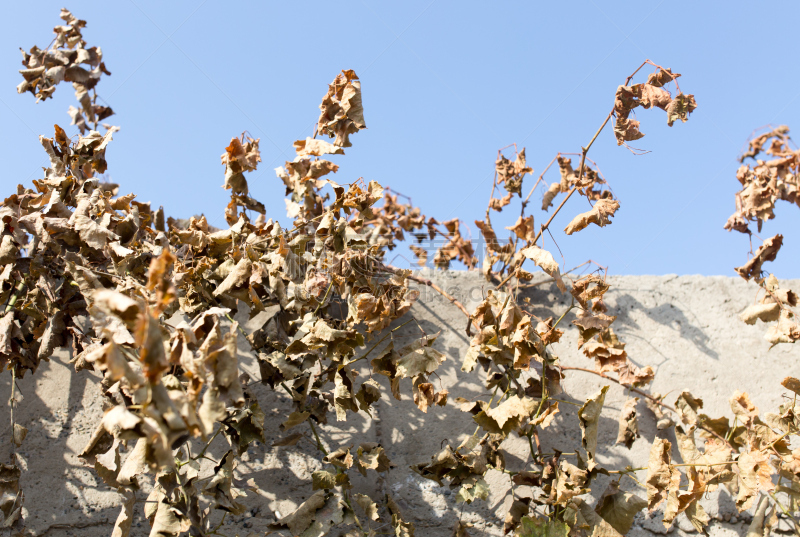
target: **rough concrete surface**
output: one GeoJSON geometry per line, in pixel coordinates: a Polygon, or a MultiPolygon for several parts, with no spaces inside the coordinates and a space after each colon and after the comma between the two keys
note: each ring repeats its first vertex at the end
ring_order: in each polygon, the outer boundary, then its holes
{"type": "MultiPolygon", "coordinates": [[[[780,381],[787,375],[800,376],[800,348],[786,344],[771,349],[763,337],[765,325],[746,326],[736,316],[755,299],[756,286],[732,277],[668,276],[611,276],[611,290],[605,295],[610,315],[618,315],[614,326],[634,363],[655,368],[654,392],[667,393],[670,404],[683,388],[704,400],[704,411],[712,417],[730,414],[728,399],[736,389],[748,392],[762,413],[776,408],[781,401],[780,381]]],[[[24,398],[16,419],[30,431],[20,451],[25,464],[21,485],[25,491],[26,527],[35,535],[92,537],[110,534],[121,497],[94,474],[94,470],[77,457],[101,415],[98,374],[85,371],[75,373],[63,352],[17,383],[24,398]]],[[[410,472],[409,465],[427,462],[446,440],[455,446],[475,428],[471,418],[452,404],[421,413],[407,396],[399,402],[384,395],[372,419],[362,414],[353,422],[339,428],[333,418],[320,432],[330,447],[366,441],[381,442],[395,466],[382,480],[354,479],[355,490],[377,497],[390,491],[420,537],[449,537],[457,517],[472,524],[471,535],[499,536],[508,506],[509,476],[493,470],[486,477],[492,488],[488,502],[455,504],[455,492],[410,472]]],[[[226,519],[219,532],[231,536],[265,535],[269,523],[288,513],[311,494],[310,473],[322,466],[313,444],[301,440],[296,449],[268,447],[273,440],[284,435],[276,428],[291,405],[286,395],[256,384],[253,389],[267,417],[268,444],[251,448],[236,471],[268,489],[279,493],[244,498],[248,513],[226,519]]],[[[641,435],[630,450],[615,444],[619,411],[627,396],[621,387],[589,373],[568,371],[559,399],[580,404],[602,386],[610,384],[599,428],[599,462],[609,468],[646,466],[650,445],[658,433],[654,419],[641,400],[637,408],[641,435]]],[[[411,313],[428,334],[442,330],[435,346],[448,356],[438,373],[453,402],[457,397],[474,398],[482,393],[482,372],[461,373],[461,359],[468,346],[465,315],[432,290],[424,287],[411,313]]],[[[713,536],[744,536],[751,515],[737,513],[730,495],[723,491],[709,494],[701,501],[712,518],[708,533],[713,536]]],[[[489,286],[478,273],[424,271],[423,275],[453,294],[471,311],[489,286]]],[[[575,406],[562,404],[561,413],[541,437],[544,451],[571,451],[581,442],[575,406]]],[[[523,292],[530,299],[529,310],[542,318],[562,313],[570,302],[547,282],[523,292]]],[[[686,535],[694,531],[683,515],[667,530],[657,514],[639,514],[629,535],[639,537],[661,534],[686,535]]],[[[570,326],[571,314],[561,323],[567,333],[553,348],[564,366],[594,367],[577,349],[577,331],[570,326]]],[[[503,444],[509,470],[522,469],[528,452],[527,443],[513,435],[503,444]]],[[[144,483],[131,536],[149,535],[149,525],[141,511],[149,485],[144,483]]],[[[242,369],[258,379],[258,368],[243,339],[240,343],[242,369]]],[[[420,336],[416,323],[410,323],[392,335],[399,345],[420,336]]],[[[0,398],[9,398],[10,377],[2,375],[0,398]]],[[[224,440],[217,438],[209,453],[217,456],[227,448],[224,440]]],[[[7,444],[9,426],[6,420],[0,428],[3,446],[7,444]]],[[[782,282],[782,286],[800,290],[800,280],[782,282]]],[[[783,520],[777,530],[789,529],[783,520]]],[[[641,481],[646,472],[636,473],[641,481]]]]}

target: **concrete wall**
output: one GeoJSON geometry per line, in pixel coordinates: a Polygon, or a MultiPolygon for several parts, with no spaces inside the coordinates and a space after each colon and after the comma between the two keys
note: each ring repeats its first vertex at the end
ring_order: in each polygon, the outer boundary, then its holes
{"type": "MultiPolygon", "coordinates": [[[[653,366],[657,374],[651,390],[669,394],[668,403],[684,388],[705,401],[704,411],[713,417],[731,414],[727,400],[736,389],[747,391],[762,412],[774,410],[781,401],[780,380],[787,375],[800,376],[800,347],[784,345],[770,349],[763,337],[765,325],[746,326],[736,317],[754,298],[757,287],[738,278],[689,276],[627,276],[610,278],[611,290],[605,295],[610,315],[618,315],[614,326],[635,364],[653,366]]],[[[101,413],[97,374],[87,372],[75,373],[63,353],[18,383],[24,397],[17,420],[31,431],[20,451],[28,469],[23,476],[28,528],[36,535],[108,535],[117,516],[119,496],[77,458],[101,413]]],[[[382,480],[355,479],[356,489],[377,496],[390,491],[421,537],[449,537],[457,517],[474,525],[471,535],[500,536],[507,507],[508,476],[491,470],[487,477],[492,489],[489,501],[463,506],[455,503],[455,491],[419,477],[408,469],[409,465],[427,462],[446,440],[454,445],[475,428],[470,417],[451,404],[422,414],[410,400],[398,401],[384,397],[371,420],[364,416],[344,428],[337,427],[334,416],[321,434],[333,448],[368,440],[382,442],[396,467],[382,480]]],[[[221,530],[227,535],[262,535],[278,513],[285,515],[310,494],[310,473],[322,466],[317,452],[309,442],[301,441],[297,450],[259,445],[246,454],[239,470],[272,490],[278,482],[278,496],[252,496],[244,501],[251,509],[245,515],[230,518],[221,530]]],[[[618,415],[626,396],[622,388],[591,374],[568,371],[561,400],[581,403],[603,385],[610,384],[599,428],[599,461],[608,467],[645,466],[650,445],[657,432],[652,415],[640,400],[638,409],[641,436],[630,451],[615,444],[618,415]]],[[[453,401],[457,397],[473,398],[483,392],[481,371],[465,374],[459,370],[467,344],[465,315],[431,290],[424,287],[411,313],[427,333],[442,332],[435,346],[449,356],[438,372],[453,401]]],[[[744,535],[748,516],[737,515],[730,496],[725,492],[709,494],[702,503],[713,518],[710,535],[744,535]]],[[[422,271],[471,309],[489,286],[478,274],[422,271]]],[[[544,450],[572,451],[580,441],[575,405],[562,404],[559,416],[542,436],[544,450]]],[[[560,314],[569,303],[551,284],[544,284],[526,291],[532,312],[541,317],[560,314]],[[556,303],[554,310],[541,305],[556,303]]],[[[266,428],[280,438],[277,426],[290,405],[285,395],[257,385],[253,388],[267,416],[266,428]]],[[[594,367],[577,349],[577,334],[566,318],[562,324],[567,334],[554,348],[564,366],[594,367]]],[[[504,445],[509,470],[521,469],[526,459],[527,443],[513,436],[504,445]]],[[[658,515],[639,515],[630,535],[640,536],[666,533],[658,515]]],[[[399,345],[419,335],[419,329],[412,322],[393,334],[399,345]]],[[[132,535],[148,535],[149,525],[142,515],[140,502],[132,535]]],[[[241,367],[258,379],[258,368],[252,357],[242,352],[241,367]]],[[[687,520],[679,519],[669,531],[676,536],[692,530],[687,520]]],[[[0,398],[9,399],[9,375],[2,375],[0,398]]],[[[218,438],[210,453],[222,453],[225,443],[218,438]]],[[[782,283],[800,291],[800,280],[782,283]]],[[[8,438],[8,424],[0,426],[3,439],[8,438]]],[[[242,340],[239,349],[249,348],[242,340]]]]}

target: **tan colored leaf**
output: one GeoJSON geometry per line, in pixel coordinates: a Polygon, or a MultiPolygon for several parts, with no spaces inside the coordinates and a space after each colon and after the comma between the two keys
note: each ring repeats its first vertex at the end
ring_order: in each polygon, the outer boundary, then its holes
{"type": "Polygon", "coordinates": [[[737,466],[739,471],[739,491],[736,501],[737,508],[742,511],[750,508],[756,495],[760,492],[771,492],[775,487],[771,476],[774,470],[769,461],[769,454],[758,451],[751,451],[740,455],[737,462],[737,466]]]}
{"type": "Polygon", "coordinates": [[[83,242],[87,245],[98,250],[102,250],[108,242],[119,240],[119,236],[113,232],[102,226],[87,216],[75,213],[74,216],[74,227],[83,242]]]}
{"type": "Polygon", "coordinates": [[[438,367],[446,358],[444,354],[432,348],[433,340],[427,340],[424,338],[416,343],[405,347],[399,351],[400,357],[397,362],[397,376],[403,378],[411,378],[420,375],[426,375],[435,371],[438,367]]]}
{"type": "Polygon", "coordinates": [[[691,427],[695,427],[697,425],[698,417],[698,410],[703,407],[703,403],[702,399],[696,398],[687,390],[683,390],[678,397],[675,404],[676,407],[683,423],[691,427]]]}
{"type": "Polygon", "coordinates": [[[505,228],[515,233],[518,238],[527,241],[532,241],[535,237],[534,224],[533,215],[526,217],[520,216],[514,225],[505,228]]]}
{"type": "Polygon", "coordinates": [[[134,491],[129,489],[125,489],[120,493],[122,493],[124,500],[119,514],[115,522],[111,537],[127,537],[130,533],[131,526],[133,521],[135,502],[136,499],[134,491]]]}
{"type": "Polygon", "coordinates": [[[793,313],[787,309],[783,309],[777,324],[770,326],[764,338],[774,346],[780,343],[793,343],[800,338],[800,324],[794,321],[795,317],[793,313]]]}
{"type": "Polygon", "coordinates": [[[312,490],[331,489],[335,488],[336,484],[336,474],[332,472],[324,470],[320,470],[312,473],[312,490]]]}
{"type": "Polygon", "coordinates": [[[559,406],[557,401],[553,401],[546,409],[546,410],[539,415],[536,419],[531,422],[533,426],[542,428],[543,429],[548,427],[555,417],[555,416],[559,411],[559,406]]]}
{"type": "Polygon", "coordinates": [[[617,200],[609,199],[600,199],[595,204],[593,208],[589,211],[576,216],[565,229],[566,234],[570,235],[585,228],[590,224],[594,223],[600,227],[610,224],[610,217],[614,216],[620,205],[617,200]]]}
{"type": "Polygon", "coordinates": [[[270,529],[275,529],[288,528],[292,534],[299,536],[311,526],[315,519],[317,512],[325,505],[328,495],[322,490],[318,490],[304,502],[292,513],[280,519],[274,524],[270,525],[270,529]]]}
{"type": "Polygon", "coordinates": [[[746,280],[759,276],[762,271],[762,265],[766,262],[775,260],[778,252],[782,246],[783,238],[782,234],[778,234],[765,240],[761,246],[756,251],[753,257],[744,265],[735,269],[737,273],[746,280]]]}
{"type": "Polygon", "coordinates": [[[614,133],[619,146],[628,141],[634,141],[640,139],[646,135],[639,130],[640,122],[637,120],[631,119],[618,116],[614,125],[614,133]]]}
{"type": "Polygon", "coordinates": [[[14,423],[12,438],[13,443],[18,447],[20,447],[28,433],[28,429],[18,423],[14,423]]]}
{"type": "Polygon", "coordinates": [[[781,383],[782,386],[794,392],[800,396],[800,379],[786,376],[781,383]]]}
{"type": "Polygon", "coordinates": [[[617,440],[617,444],[624,444],[629,450],[637,437],[640,437],[637,418],[636,404],[639,399],[629,397],[625,403],[620,414],[619,421],[619,430],[617,440]]]}
{"type": "Polygon", "coordinates": [[[489,207],[493,210],[500,212],[502,211],[502,208],[510,204],[513,195],[510,191],[507,195],[502,198],[491,198],[489,203],[489,207]]]}
{"type": "Polygon", "coordinates": [[[516,529],[520,524],[522,517],[527,515],[529,511],[529,505],[532,498],[526,497],[518,499],[514,499],[506,515],[503,530],[503,534],[507,534],[516,529]]]}
{"type": "Polygon", "coordinates": [[[561,460],[556,481],[553,486],[555,494],[555,502],[563,506],[571,500],[587,492],[587,490],[583,488],[586,483],[588,475],[587,471],[580,469],[576,466],[571,464],[565,460],[561,460]]]}
{"type": "Polygon", "coordinates": [[[245,256],[236,264],[234,269],[228,274],[220,285],[213,292],[214,296],[219,296],[236,288],[243,286],[251,276],[253,263],[245,256]]]}
{"type": "Polygon", "coordinates": [[[633,494],[619,490],[618,483],[612,480],[598,502],[595,511],[618,532],[623,535],[627,534],[633,524],[634,516],[649,505],[647,501],[633,494]]]}
{"type": "Polygon", "coordinates": [[[521,254],[532,261],[554,279],[559,289],[563,292],[566,288],[561,277],[559,265],[555,261],[551,253],[542,249],[535,245],[532,245],[521,250],[521,254]]]}
{"type": "Polygon", "coordinates": [[[489,432],[496,434],[508,434],[513,430],[519,427],[522,419],[531,416],[539,406],[534,399],[527,397],[520,398],[517,394],[510,397],[496,407],[488,409],[477,414],[474,418],[476,422],[489,432]]]}
{"type": "Polygon", "coordinates": [[[759,410],[751,401],[749,395],[745,392],[740,392],[737,390],[731,398],[730,403],[731,409],[742,425],[749,428],[752,424],[754,419],[758,416],[759,410]]]}
{"type": "Polygon", "coordinates": [[[670,127],[673,125],[674,121],[679,119],[684,123],[688,120],[688,116],[697,108],[697,104],[693,95],[680,93],[667,105],[666,110],[668,117],[668,124],[670,127]]]}
{"type": "Polygon", "coordinates": [[[578,412],[579,423],[582,436],[582,446],[586,450],[590,464],[594,463],[597,446],[597,438],[599,421],[606,394],[608,390],[609,386],[604,386],[595,394],[588,399],[581,407],[578,412]]]}
{"type": "Polygon", "coordinates": [[[676,490],[680,482],[680,472],[671,465],[671,443],[667,440],[660,438],[655,438],[650,451],[646,484],[648,500],[648,506],[651,511],[657,507],[667,496],[670,490],[676,490]]]}
{"type": "Polygon", "coordinates": [[[772,302],[774,303],[760,304],[754,304],[745,309],[738,317],[748,325],[754,325],[757,319],[765,322],[778,321],[780,314],[780,304],[772,302]]]}
{"type": "Polygon", "coordinates": [[[379,519],[378,508],[376,503],[368,496],[364,494],[358,494],[358,493],[354,495],[356,502],[364,511],[368,519],[375,521],[379,519]]]}
{"type": "Polygon", "coordinates": [[[312,139],[310,137],[305,140],[299,140],[294,142],[294,147],[299,157],[312,156],[321,156],[327,154],[337,154],[344,155],[344,150],[343,149],[323,140],[312,139]]]}
{"type": "Polygon", "coordinates": [[[0,245],[0,265],[6,265],[15,261],[19,254],[19,249],[16,244],[12,235],[8,234],[3,236],[0,245]]]}
{"type": "Polygon", "coordinates": [[[352,455],[350,452],[350,447],[342,447],[328,454],[323,458],[323,462],[328,463],[343,469],[349,469],[353,464],[354,460],[352,455]]]}

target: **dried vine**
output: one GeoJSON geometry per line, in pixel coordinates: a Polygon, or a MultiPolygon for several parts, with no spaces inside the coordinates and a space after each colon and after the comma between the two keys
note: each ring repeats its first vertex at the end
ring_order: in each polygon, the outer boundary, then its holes
{"type": "MultiPolygon", "coordinates": [[[[676,74],[647,60],[617,89],[613,108],[581,153],[577,171],[565,152],[556,156],[522,201],[522,180],[532,172],[523,147],[510,161],[499,150],[486,218],[476,222],[487,249],[480,271],[496,284],[473,312],[431,281],[389,264],[385,255],[410,235],[418,242],[411,248],[425,264],[428,254],[419,244],[438,235],[446,239],[432,260],[441,269],[455,260],[477,269],[479,259],[458,218],[440,223],[373,181],[339,184],[329,178],[339,167],[322,157],[352,146],[350,137],[366,127],[359,79],[351,69],[337,75],[324,95],[314,137],[295,141],[296,158],[276,171],[286,189],[290,228],[268,218],[263,204],[250,196],[246,176],[260,164],[259,141],[246,135],[233,138],[222,156],[225,186],[231,193],[225,214],[229,229],[213,229],[203,216],[177,221],[104,180],[107,148],[117,127],[99,123],[114,111],[97,103],[96,85],[107,72],[99,47],[87,48],[81,32],[86,24],[64,9],[53,44],[25,52],[20,90],[46,101],[63,81],[72,82],[81,108],[70,108],[77,141],[56,125],[53,138],[39,137],[51,165],[31,188],[21,185],[1,205],[0,282],[5,311],[0,321],[0,364],[15,380],[32,373],[59,348],[70,347],[75,368],[101,371],[105,413],[81,455],[124,500],[113,535],[128,536],[142,481],[149,474],[154,486],[143,506],[154,536],[219,534],[228,514],[242,513],[241,494],[264,492],[235,469],[240,456],[256,441],[289,449],[307,435],[289,431],[306,424],[325,467],[313,473],[310,498],[270,527],[284,534],[415,535],[390,495],[376,499],[353,491],[351,472],[383,474],[392,466],[382,445],[337,446],[324,434],[329,414],[344,422],[378,402],[386,386],[372,378],[360,382],[354,364],[367,360],[374,374],[385,376],[393,398],[409,394],[421,412],[448,404],[448,392],[429,381],[446,357],[433,346],[437,336],[426,334],[395,348],[395,331],[414,320],[389,328],[408,313],[417,296],[409,281],[432,288],[465,313],[470,344],[461,371],[485,370],[489,401],[455,399],[475,433],[458,446],[447,445],[428,462],[412,467],[419,475],[456,490],[459,503],[488,499],[487,471],[505,472],[514,486],[532,486],[531,496],[518,496],[514,487],[504,530],[515,535],[619,535],[627,533],[637,512],[665,504],[664,521],[668,526],[682,511],[700,532],[710,520],[697,500],[715,487],[726,486],[744,511],[761,495],[757,531],[774,526],[775,512],[793,513],[800,490],[800,451],[788,449],[800,426],[795,398],[762,420],[746,394],[737,392],[731,400],[735,423],[701,414],[702,400],[683,391],[673,407],[643,389],[653,380],[653,369],[632,364],[602,300],[610,285],[595,272],[565,283],[558,262],[536,243],[575,193],[586,197],[593,208],[572,218],[566,234],[609,224],[620,203],[587,153],[612,118],[619,145],[644,137],[630,112],[637,107],[664,109],[669,125],[686,119],[697,106],[693,95],[681,93],[676,74]],[[645,397],[663,428],[674,427],[683,463],[672,461],[670,442],[655,438],[647,467],[608,470],[597,461],[597,426],[608,385],[591,397],[575,412],[582,442],[572,453],[542,454],[540,437],[553,431],[565,371],[591,372],[645,397]],[[573,300],[558,318],[539,319],[527,312],[510,285],[533,278],[522,266],[530,260],[573,300]],[[266,429],[258,398],[248,389],[254,381],[285,392],[294,406],[277,431],[266,429]],[[580,349],[596,368],[562,367],[551,349],[564,333],[560,326],[574,310],[580,349]],[[555,161],[561,175],[542,196],[544,210],[563,192],[567,194],[538,233],[525,207],[555,161]],[[524,471],[506,470],[502,444],[513,433],[527,438],[530,452],[524,471]],[[499,240],[489,216],[510,204],[517,195],[522,209],[508,242],[499,240]],[[240,373],[236,342],[241,331],[258,359],[260,378],[255,381],[240,373]],[[646,500],[619,487],[620,479],[646,469],[646,500]],[[599,474],[618,475],[593,507],[585,497],[599,474]],[[240,309],[261,326],[248,334],[232,319],[240,309]],[[221,436],[230,446],[219,460],[211,459],[208,447],[221,436]],[[643,84],[627,85],[646,64],[656,68],[643,84]],[[681,425],[660,413],[663,407],[675,414],[681,425]],[[498,186],[508,192],[502,199],[493,197],[498,186]],[[663,86],[675,82],[675,97],[663,86]]],[[[739,171],[745,188],[780,188],[770,196],[796,201],[797,153],[785,149],[786,131],[774,132],[750,148],[753,158],[767,139],[776,139],[768,151],[780,160],[739,171]]],[[[17,529],[24,525],[20,466],[14,453],[0,469],[1,525],[17,529]]],[[[767,294],[761,305],[781,316],[774,343],[797,340],[781,323],[797,299],[769,277],[761,283],[767,294]]],[[[634,397],[628,399],[621,414],[618,442],[630,447],[639,436],[634,397]]],[[[742,208],[730,227],[742,231],[745,220],[766,218],[765,209],[742,193],[742,208]]],[[[781,243],[774,237],[741,272],[754,277],[781,243]]],[[[23,442],[26,429],[15,422],[12,405],[13,446],[23,442]]],[[[782,386],[798,395],[800,382],[788,376],[782,386]]],[[[453,535],[468,536],[470,529],[459,520],[453,535]]]]}

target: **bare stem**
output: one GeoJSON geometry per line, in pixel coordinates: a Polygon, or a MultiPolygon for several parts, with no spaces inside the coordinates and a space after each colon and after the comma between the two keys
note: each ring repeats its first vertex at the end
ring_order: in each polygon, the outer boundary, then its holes
{"type": "Polygon", "coordinates": [[[11,297],[5,309],[4,313],[7,313],[13,309],[21,294],[21,293],[25,286],[24,280],[21,280],[15,288],[14,293],[11,297]]]}
{"type": "Polygon", "coordinates": [[[317,445],[316,446],[318,450],[327,456],[329,452],[325,448],[323,444],[311,419],[309,419],[308,422],[316,440],[317,445]]]}

